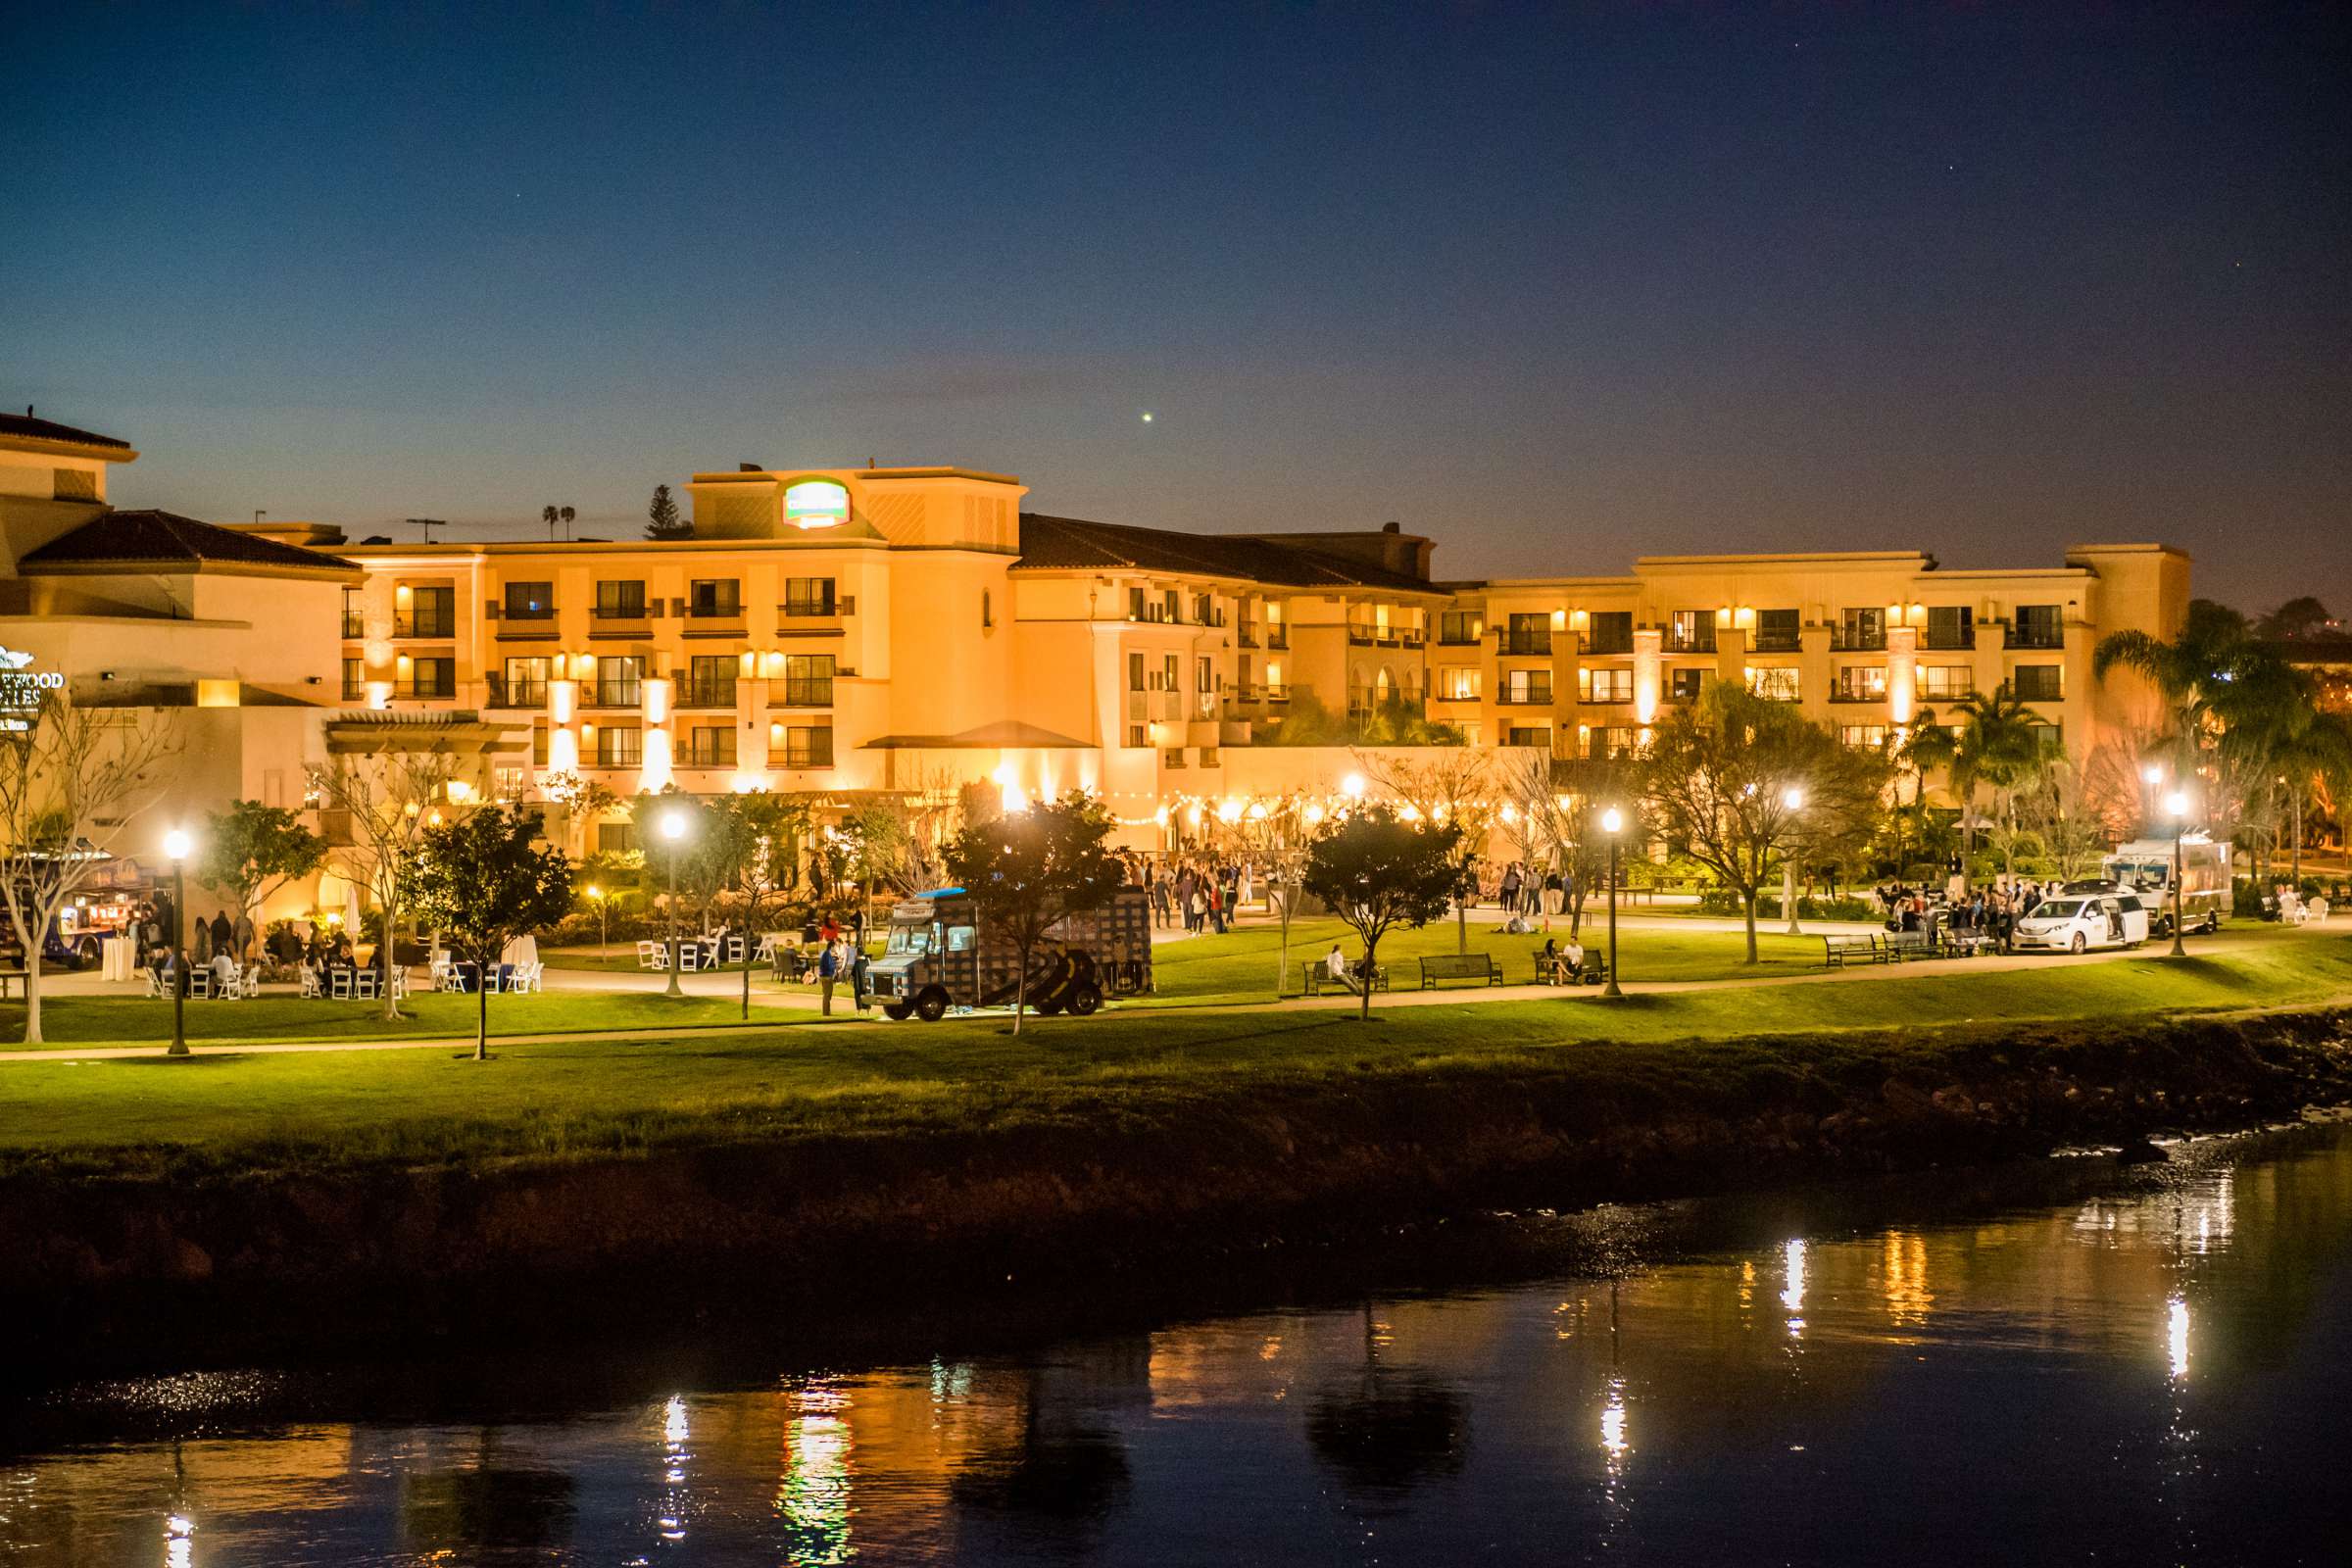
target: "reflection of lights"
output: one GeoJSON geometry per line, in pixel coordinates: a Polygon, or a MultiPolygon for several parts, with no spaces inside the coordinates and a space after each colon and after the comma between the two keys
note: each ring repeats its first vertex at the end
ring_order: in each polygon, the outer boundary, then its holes
{"type": "Polygon", "coordinates": [[[1805,1291],[1805,1242],[1799,1239],[1788,1242],[1784,1248],[1786,1287],[1780,1298],[1784,1306],[1792,1312],[1801,1309],[1805,1291]]]}
{"type": "Polygon", "coordinates": [[[1601,1445],[1613,1468],[1631,1448],[1626,1434],[1626,1409],[1623,1378],[1612,1378],[1609,1385],[1608,1397],[1600,1418],[1601,1445]]]}
{"type": "Polygon", "coordinates": [[[1883,1241],[1882,1286],[1890,1321],[1897,1326],[1924,1324],[1935,1298],[1927,1286],[1927,1255],[1924,1236],[1890,1231],[1883,1241]]]}
{"type": "MultiPolygon", "coordinates": [[[[665,1403],[663,1414],[664,1481],[672,1489],[680,1487],[685,1480],[684,1463],[689,1456],[684,1447],[690,1436],[686,1408],[682,1396],[673,1395],[665,1403]]],[[[674,1541],[684,1540],[682,1494],[674,1490],[663,1497],[663,1510],[658,1521],[664,1540],[674,1541]]]]}
{"type": "Polygon", "coordinates": [[[2190,1317],[2188,1305],[2183,1298],[2176,1296],[2169,1300],[2168,1323],[2168,1349],[2171,1377],[2175,1380],[2184,1379],[2187,1375],[2189,1360],[2189,1335],[2190,1317]]]}
{"type": "Polygon", "coordinates": [[[172,1514],[166,1520],[167,1547],[166,1568],[190,1568],[194,1561],[192,1537],[195,1528],[192,1519],[180,1514],[172,1514]]]}
{"type": "MultiPolygon", "coordinates": [[[[835,1390],[815,1386],[801,1392],[797,1400],[801,1413],[785,1427],[786,1469],[773,1506],[793,1535],[787,1560],[796,1565],[838,1565],[850,1561],[856,1551],[851,1543],[852,1489],[851,1431],[842,1413],[849,1401],[835,1390]]],[[[934,1364],[934,1395],[942,1383],[942,1369],[934,1364]]]]}

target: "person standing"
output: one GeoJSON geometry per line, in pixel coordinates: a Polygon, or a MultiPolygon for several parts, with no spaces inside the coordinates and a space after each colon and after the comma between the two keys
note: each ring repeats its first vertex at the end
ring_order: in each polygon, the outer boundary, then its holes
{"type": "Polygon", "coordinates": [[[1523,863],[1515,860],[1502,876],[1499,892],[1499,908],[1507,914],[1518,911],[1520,893],[1524,882],[1523,863]]]}
{"type": "Polygon", "coordinates": [[[869,1003],[869,960],[864,945],[861,943],[853,948],[850,962],[850,972],[853,988],[854,1006],[861,1013],[867,1010],[869,1003]]]}
{"type": "Polygon", "coordinates": [[[836,983],[840,973],[839,943],[829,940],[824,945],[818,960],[817,969],[821,1015],[829,1017],[836,983]]]}

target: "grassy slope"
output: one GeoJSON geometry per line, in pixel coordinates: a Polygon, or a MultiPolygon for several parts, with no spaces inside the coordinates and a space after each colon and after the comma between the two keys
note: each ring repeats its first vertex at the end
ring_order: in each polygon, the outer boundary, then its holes
{"type": "Polygon", "coordinates": [[[211,1169],[435,1159],[452,1154],[559,1156],[813,1132],[887,1135],[909,1128],[978,1128],[1152,1113],[1182,1102],[1224,1113],[1250,1107],[1252,1094],[1388,1072],[1506,1069],[1534,1058],[1592,1074],[1595,1094],[1639,1088],[1720,1095],[1749,1073],[1795,1070],[1843,1050],[1899,1054],[1969,1036],[1968,1022],[2039,1018],[2112,1018],[2149,1011],[2321,1004],[2352,993],[2352,940],[2333,937],[2264,942],[2240,956],[2175,963],[2153,956],[2065,968],[1972,972],[1963,964],[1928,977],[1650,996],[1604,1004],[1591,993],[1530,1002],[1395,1008],[1366,1028],[1344,1013],[1226,1014],[1135,1008],[1090,1020],[1039,1020],[1016,1042],[998,1018],[931,1025],[833,1022],[725,1039],[511,1046],[486,1065],[422,1051],[19,1064],[0,1069],[0,1167],[57,1162],[74,1168],[149,1170],[169,1160],[211,1169]],[[1837,1032],[1931,1023],[1955,1026],[1841,1047],[1837,1032]]]}

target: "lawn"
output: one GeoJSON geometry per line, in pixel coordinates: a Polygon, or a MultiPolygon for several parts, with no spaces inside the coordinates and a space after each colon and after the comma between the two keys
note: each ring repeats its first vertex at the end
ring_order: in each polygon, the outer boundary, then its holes
{"type": "MultiPolygon", "coordinates": [[[[2239,952],[2175,963],[2155,954],[2097,964],[1974,972],[1963,962],[1901,978],[1875,970],[1817,984],[1601,999],[1590,990],[1522,1002],[1391,1007],[1367,1027],[1346,1012],[1224,1013],[1125,1006],[1089,1020],[1036,1019],[1016,1041],[998,1016],[926,1025],[839,1020],[745,1035],[634,1042],[625,1039],[508,1046],[480,1064],[453,1050],[16,1063],[0,1067],[0,1166],[184,1172],[512,1155],[557,1157],[824,1132],[886,1136],[911,1128],[998,1128],[1189,1104],[1220,1113],[1265,1088],[1332,1087],[1367,1072],[1505,1069],[1562,1052],[1669,1092],[1719,1093],[1765,1057],[1833,1050],[1840,1032],[1936,1024],[1901,1037],[1922,1044],[2000,1020],[2119,1018],[2163,1011],[2325,1004],[2352,997],[2352,939],[2279,934],[2239,952]]],[[[582,999],[608,1014],[622,998],[582,999]]]]}
{"type": "MultiPolygon", "coordinates": [[[[249,1001],[189,1001],[185,1005],[185,1032],[190,1041],[299,1041],[471,1035],[476,1027],[478,999],[443,993],[414,993],[402,1003],[405,1018],[388,1024],[377,1002],[340,1002],[270,996],[249,1001]]],[[[493,1036],[574,1030],[629,1031],[655,1027],[741,1024],[740,998],[696,997],[674,1000],[653,993],[555,993],[491,997],[488,1025],[493,1036]]],[[[167,999],[46,997],[42,1006],[46,1046],[97,1044],[152,1045],[170,1039],[172,1004],[167,999]]],[[[21,1049],[25,1009],[22,1002],[0,1003],[0,1050],[21,1049]]],[[[751,1021],[783,1023],[794,1014],[754,1004],[751,1021]]]]}
{"type": "MultiPolygon", "coordinates": [[[[1744,936],[1738,931],[1620,929],[1619,952],[1623,978],[1654,981],[1779,977],[1822,970],[1823,946],[1819,938],[1759,934],[1759,964],[1744,964],[1744,936]]],[[[1162,1006],[1267,1001],[1273,996],[1281,934],[1278,927],[1253,925],[1156,947],[1152,956],[1157,994],[1146,1003],[1162,1006]]],[[[1379,957],[1398,988],[1418,987],[1417,957],[1457,953],[1460,939],[1453,921],[1391,932],[1380,945],[1379,957]]],[[[1302,966],[1323,959],[1336,939],[1351,957],[1361,949],[1351,930],[1335,918],[1298,919],[1292,925],[1287,996],[1300,995],[1302,966]]],[[[1473,923],[1467,929],[1468,952],[1492,954],[1510,984],[1534,982],[1534,957],[1546,934],[1508,935],[1497,925],[1473,923]]],[[[1605,918],[1587,921],[1581,935],[1591,955],[1606,955],[1605,918]]],[[[1564,944],[1568,931],[1563,920],[1548,935],[1564,944]]]]}

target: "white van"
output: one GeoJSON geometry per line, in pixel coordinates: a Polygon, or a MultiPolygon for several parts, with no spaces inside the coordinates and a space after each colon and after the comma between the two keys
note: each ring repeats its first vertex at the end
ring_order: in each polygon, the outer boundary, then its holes
{"type": "Polygon", "coordinates": [[[2133,948],[2147,941],[2149,934],[2149,913],[2138,895],[2128,892],[2063,893],[2044,900],[2019,921],[2013,936],[2013,947],[2021,951],[2036,950],[2080,953],[2098,948],[2133,948]]]}

